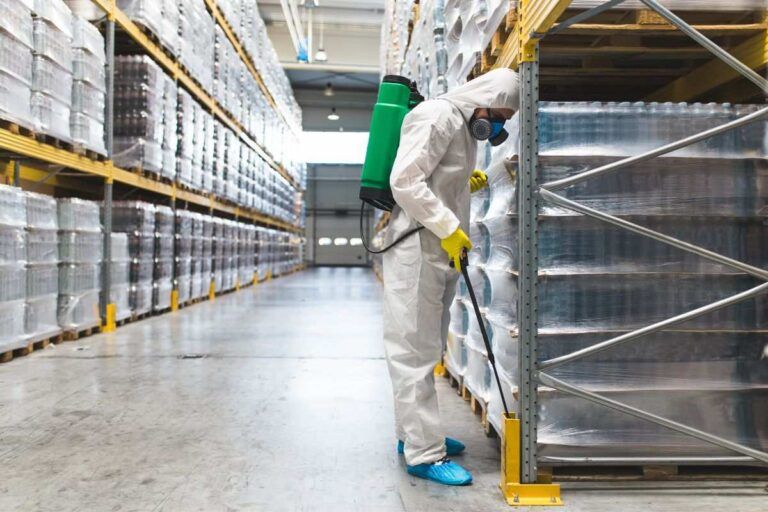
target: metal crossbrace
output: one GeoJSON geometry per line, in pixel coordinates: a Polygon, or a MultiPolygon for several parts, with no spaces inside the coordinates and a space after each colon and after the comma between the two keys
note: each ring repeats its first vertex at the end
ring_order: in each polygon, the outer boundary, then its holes
{"type": "Polygon", "coordinates": [[[612,0],[600,5],[599,5],[559,23],[548,31],[545,35],[550,36],[560,32],[574,25],[587,20],[623,3],[628,0],[612,0]]]}
{"type": "Polygon", "coordinates": [[[583,181],[615,171],[629,166],[647,161],[673,152],[718,135],[768,117],[768,106],[755,112],[727,123],[690,136],[638,155],[619,160],[615,162],[565,178],[549,182],[540,186],[541,189],[552,191],[562,189],[583,181]]]}
{"type": "MultiPolygon", "coordinates": [[[[541,185],[538,189],[538,197],[551,203],[622,228],[743,272],[767,282],[746,291],[682,314],[607,340],[583,349],[538,363],[534,376],[538,382],[552,388],[619,411],[746,456],[750,459],[768,464],[768,453],[757,450],[608,398],[578,386],[572,385],[543,372],[616,346],[749,299],[768,292],[768,271],[644,227],[565,198],[552,192],[592,178],[667,154],[720,134],[762,119],[768,116],[768,107],[752,114],[639,155],[631,157],[566,178],[541,185]]],[[[768,93],[768,82],[762,77],[654,0],[641,0],[644,4],[658,13],[730,66],[768,93]]],[[[593,15],[621,2],[614,0],[585,13],[593,15]]],[[[739,457],[712,458],[721,460],[745,461],[739,457]]]]}
{"type": "Polygon", "coordinates": [[[655,0],[641,0],[646,6],[655,11],[669,22],[713,54],[740,74],[755,84],[766,94],[768,94],[768,80],[734,57],[729,53],[661,4],[655,0]]]}

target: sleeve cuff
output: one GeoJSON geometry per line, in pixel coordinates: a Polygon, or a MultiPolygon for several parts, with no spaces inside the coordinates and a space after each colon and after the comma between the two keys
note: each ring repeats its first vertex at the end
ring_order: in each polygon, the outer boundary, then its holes
{"type": "Polygon", "coordinates": [[[456,216],[451,211],[446,209],[443,215],[437,220],[425,226],[441,240],[447,238],[455,232],[460,226],[460,222],[456,216]]]}

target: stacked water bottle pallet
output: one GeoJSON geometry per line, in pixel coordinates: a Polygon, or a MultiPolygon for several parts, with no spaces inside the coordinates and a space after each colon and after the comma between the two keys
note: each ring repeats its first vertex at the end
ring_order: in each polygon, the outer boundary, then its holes
{"type": "Polygon", "coordinates": [[[62,328],[58,321],[57,312],[59,286],[58,213],[56,200],[50,196],[26,192],[27,234],[27,280],[25,318],[25,331],[28,348],[32,348],[36,345],[41,348],[45,347],[49,341],[57,342],[61,340],[62,328]]]}
{"type": "Polygon", "coordinates": [[[114,203],[112,213],[113,231],[117,233],[125,233],[128,238],[128,251],[131,262],[130,269],[130,282],[129,301],[132,319],[142,318],[152,312],[154,282],[153,281],[155,250],[155,230],[156,214],[154,205],[136,201],[121,201],[114,203]]]}
{"type": "Polygon", "coordinates": [[[129,237],[127,233],[111,233],[110,297],[110,303],[115,305],[115,321],[120,325],[131,318],[130,296],[131,288],[131,283],[130,279],[131,275],[132,262],[129,249],[129,237]]]}
{"type": "Polygon", "coordinates": [[[0,356],[5,360],[12,358],[14,350],[26,347],[25,332],[25,301],[27,285],[26,272],[27,253],[25,228],[27,223],[26,204],[26,195],[21,191],[11,187],[0,186],[0,312],[1,317],[0,328],[0,356]]]}
{"type": "Polygon", "coordinates": [[[171,298],[173,287],[174,257],[174,234],[176,218],[172,209],[165,206],[155,206],[155,232],[152,311],[156,313],[168,310],[171,306],[171,298]]]}
{"type": "Polygon", "coordinates": [[[82,333],[89,334],[101,324],[99,302],[103,237],[98,203],[77,199],[60,199],[58,203],[59,247],[59,285],[58,320],[68,338],[75,339],[82,333]]]}
{"type": "MultiPolygon", "coordinates": [[[[546,202],[539,219],[538,358],[548,360],[755,287],[756,278],[546,202]]],[[[553,376],[660,415],[760,450],[767,449],[766,412],[768,379],[762,359],[768,327],[766,297],[762,295],[627,344],[548,371],[553,376]]],[[[768,265],[766,210],[765,124],[757,124],[715,137],[679,152],[560,191],[561,196],[763,269],[768,265]]],[[[641,152],[756,110],[755,106],[555,103],[541,104],[540,180],[546,182],[572,175],[624,156],[641,152]]],[[[475,247],[470,255],[470,274],[479,298],[509,405],[518,410],[517,284],[518,272],[516,199],[517,139],[513,134],[508,143],[496,149],[487,165],[491,186],[486,196],[473,199],[472,236],[475,247]]],[[[540,385],[538,436],[540,465],[549,466],[584,457],[708,457],[711,462],[731,454],[652,424],[568,396],[540,385]]],[[[464,288],[460,287],[453,309],[445,364],[487,411],[491,426],[500,429],[501,407],[477,324],[464,288]]]]}

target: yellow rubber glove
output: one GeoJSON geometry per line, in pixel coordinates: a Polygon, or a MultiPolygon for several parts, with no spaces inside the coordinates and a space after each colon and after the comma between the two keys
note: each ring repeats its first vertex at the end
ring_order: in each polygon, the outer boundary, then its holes
{"type": "Polygon", "coordinates": [[[448,255],[449,259],[454,262],[454,267],[457,272],[461,272],[461,266],[460,261],[464,248],[468,251],[472,249],[472,244],[469,238],[461,228],[458,228],[455,232],[446,238],[441,240],[441,246],[448,255]]]}
{"type": "Polygon", "coordinates": [[[482,189],[487,186],[487,175],[483,171],[479,170],[474,170],[471,177],[469,181],[471,193],[474,193],[482,189]]]}

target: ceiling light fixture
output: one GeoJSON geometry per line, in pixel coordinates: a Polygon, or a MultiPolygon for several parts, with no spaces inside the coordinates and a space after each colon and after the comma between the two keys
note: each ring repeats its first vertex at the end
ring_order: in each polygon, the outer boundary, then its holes
{"type": "Polygon", "coordinates": [[[315,55],[314,60],[318,62],[327,62],[328,58],[327,53],[324,48],[324,26],[322,22],[320,25],[320,39],[317,51],[315,55]]]}
{"type": "Polygon", "coordinates": [[[331,112],[332,113],[328,114],[327,119],[331,121],[337,121],[341,118],[340,117],[337,113],[335,107],[331,109],[331,112]]]}
{"type": "Polygon", "coordinates": [[[333,88],[331,83],[329,81],[326,86],[323,93],[325,97],[330,97],[334,96],[335,92],[333,88]]]}

